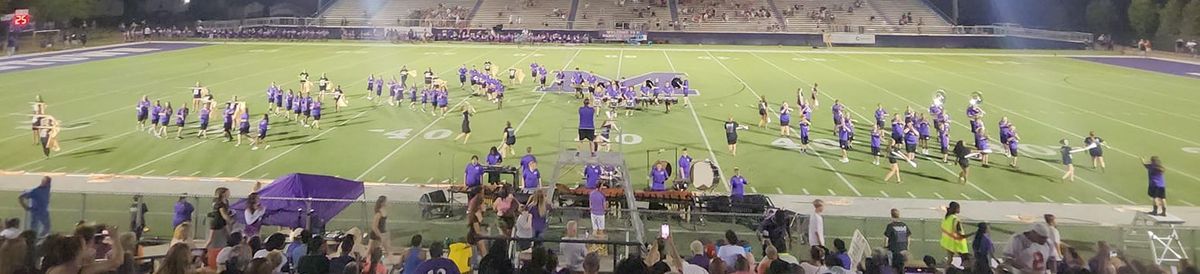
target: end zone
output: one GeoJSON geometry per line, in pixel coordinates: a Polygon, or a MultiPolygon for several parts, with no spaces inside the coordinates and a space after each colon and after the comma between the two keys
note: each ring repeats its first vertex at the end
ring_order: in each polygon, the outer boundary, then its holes
{"type": "Polygon", "coordinates": [[[0,58],[0,73],[29,70],[75,64],[124,57],[140,55],[173,50],[177,50],[205,46],[205,44],[183,43],[157,43],[142,42],[138,43],[129,43],[107,46],[31,54],[0,58]]]}

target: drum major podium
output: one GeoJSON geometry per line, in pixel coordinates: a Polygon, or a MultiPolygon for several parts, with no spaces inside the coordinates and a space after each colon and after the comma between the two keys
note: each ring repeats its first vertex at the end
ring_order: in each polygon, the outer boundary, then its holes
{"type": "Polygon", "coordinates": [[[1145,212],[1139,212],[1134,216],[1133,225],[1138,226],[1164,227],[1170,232],[1165,235],[1157,234],[1151,229],[1147,229],[1146,233],[1149,239],[1151,252],[1156,264],[1161,264],[1164,262],[1179,262],[1180,260],[1188,258],[1186,251],[1175,227],[1184,224],[1185,220],[1172,215],[1163,216],[1151,215],[1145,212]]]}

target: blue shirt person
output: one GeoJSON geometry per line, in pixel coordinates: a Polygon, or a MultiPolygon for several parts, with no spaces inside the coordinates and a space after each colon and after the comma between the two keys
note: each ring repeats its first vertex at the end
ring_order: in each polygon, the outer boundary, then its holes
{"type": "Polygon", "coordinates": [[[29,213],[30,229],[36,232],[40,239],[48,235],[50,231],[50,219],[49,212],[51,181],[51,177],[44,176],[39,186],[22,193],[18,198],[21,206],[29,213]]]}
{"type": "Polygon", "coordinates": [[[734,172],[735,175],[731,177],[730,181],[731,189],[731,198],[739,198],[743,197],[745,191],[744,189],[748,182],[740,173],[739,168],[735,167],[734,172]]]}

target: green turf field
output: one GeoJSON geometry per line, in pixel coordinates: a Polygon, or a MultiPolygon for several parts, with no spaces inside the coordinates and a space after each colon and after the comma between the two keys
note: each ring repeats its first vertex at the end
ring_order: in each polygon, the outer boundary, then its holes
{"type": "MultiPolygon", "coordinates": [[[[684,71],[702,95],[691,98],[691,108],[676,107],[668,115],[659,108],[635,113],[618,121],[627,143],[621,145],[636,185],[645,185],[647,151],[666,150],[649,156],[673,162],[675,148],[686,147],[697,160],[715,157],[727,177],[738,166],[751,183],[748,191],[760,193],[1078,203],[1145,204],[1145,173],[1138,156],[1159,155],[1167,165],[1172,204],[1200,204],[1200,198],[1181,194],[1200,190],[1200,172],[1189,169],[1196,165],[1200,116],[1192,109],[1200,103],[1196,79],[1122,68],[1061,57],[1014,54],[1057,52],[977,51],[884,50],[817,51],[775,47],[552,47],[518,48],[510,46],[365,46],[361,44],[232,44],[218,45],[27,71],[0,74],[0,105],[11,125],[0,130],[0,146],[8,156],[0,159],[0,169],[12,171],[121,174],[159,176],[269,178],[293,172],[319,173],[373,182],[398,183],[460,182],[466,159],[499,144],[505,121],[518,128],[518,150],[531,145],[542,163],[553,163],[566,138],[573,137],[578,102],[572,95],[532,93],[532,81],[511,88],[503,110],[476,98],[467,100],[480,111],[472,120],[474,135],[466,146],[451,140],[458,132],[461,116],[438,117],[403,107],[368,104],[363,83],[368,74],[396,75],[403,64],[418,72],[429,66],[452,83],[459,64],[492,63],[526,69],[535,61],[552,69],[577,67],[613,78],[662,71],[684,71]],[[305,128],[273,117],[269,149],[253,151],[245,144],[238,148],[219,139],[159,139],[135,130],[134,105],[142,94],[179,105],[190,101],[188,86],[200,80],[224,101],[234,94],[247,100],[254,115],[265,111],[264,90],[271,81],[296,90],[298,72],[304,68],[316,76],[325,72],[351,96],[350,107],[335,114],[327,101],[322,129],[305,128]],[[973,164],[969,185],[956,184],[957,167],[920,159],[917,169],[902,164],[904,185],[882,183],[885,167],[872,165],[865,144],[875,105],[881,103],[895,114],[908,106],[924,111],[935,89],[947,90],[947,110],[955,120],[951,138],[969,140],[963,112],[970,91],[985,93],[986,126],[995,136],[997,119],[1005,115],[1019,128],[1024,148],[1019,170],[1006,167],[1007,158],[994,153],[990,169],[973,164]],[[819,155],[802,154],[791,145],[799,140],[779,138],[777,124],[757,129],[756,96],[766,96],[774,108],[783,100],[793,102],[796,87],[807,89],[819,81],[822,95],[813,115],[813,139],[833,139],[829,107],[836,98],[850,107],[858,126],[858,143],[849,163],[840,163],[834,146],[818,145],[819,155]],[[1065,137],[1077,146],[1090,129],[1108,141],[1106,172],[1092,169],[1085,153],[1075,154],[1079,178],[1073,183],[1058,182],[1064,167],[1058,164],[1057,141],[1065,137]],[[28,129],[28,104],[37,93],[45,97],[51,114],[67,122],[61,137],[63,151],[44,160],[28,129]],[[752,128],[742,132],[738,156],[726,152],[721,122],[730,116],[752,128]]],[[[466,92],[452,89],[452,105],[466,98],[466,92]]],[[[572,184],[578,176],[565,176],[557,182],[572,184]]],[[[542,164],[543,174],[549,174],[554,165],[542,164]]],[[[221,127],[215,114],[212,129],[221,127]]]]}

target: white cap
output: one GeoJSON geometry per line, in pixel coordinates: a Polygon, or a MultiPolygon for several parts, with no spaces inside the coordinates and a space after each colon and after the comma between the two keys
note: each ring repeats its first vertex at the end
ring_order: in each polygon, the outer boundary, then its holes
{"type": "Polygon", "coordinates": [[[259,258],[266,258],[269,253],[270,252],[264,249],[263,250],[259,250],[255,252],[252,258],[256,259],[259,258]]]}

